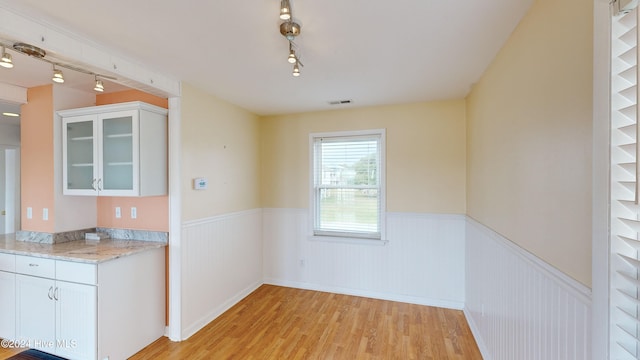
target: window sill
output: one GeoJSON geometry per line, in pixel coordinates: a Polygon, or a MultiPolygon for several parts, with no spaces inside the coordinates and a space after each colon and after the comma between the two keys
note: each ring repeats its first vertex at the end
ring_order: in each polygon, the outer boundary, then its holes
{"type": "Polygon", "coordinates": [[[381,246],[386,246],[389,240],[373,239],[350,237],[324,236],[321,236],[309,235],[307,239],[311,241],[328,242],[348,244],[364,245],[381,246]]]}

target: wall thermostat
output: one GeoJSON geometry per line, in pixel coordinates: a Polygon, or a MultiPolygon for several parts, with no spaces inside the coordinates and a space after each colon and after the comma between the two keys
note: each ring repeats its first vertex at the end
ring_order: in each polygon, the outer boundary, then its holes
{"type": "Polygon", "coordinates": [[[193,181],[193,186],[195,190],[202,190],[207,189],[208,182],[206,178],[195,178],[193,181]]]}

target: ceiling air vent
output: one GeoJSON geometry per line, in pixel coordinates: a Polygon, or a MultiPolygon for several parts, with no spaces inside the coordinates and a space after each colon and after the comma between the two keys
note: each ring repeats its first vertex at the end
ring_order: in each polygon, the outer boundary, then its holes
{"type": "Polygon", "coordinates": [[[328,103],[331,105],[340,105],[351,104],[352,102],[352,100],[337,100],[333,101],[329,101],[328,103]]]}

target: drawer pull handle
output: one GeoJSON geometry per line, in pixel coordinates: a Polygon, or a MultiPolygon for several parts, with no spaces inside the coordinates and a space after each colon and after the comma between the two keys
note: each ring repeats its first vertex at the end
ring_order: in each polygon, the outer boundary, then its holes
{"type": "Polygon", "coordinates": [[[59,300],[58,296],[58,292],[59,288],[56,287],[53,294],[53,298],[57,301],[59,300]]]}
{"type": "Polygon", "coordinates": [[[48,298],[51,300],[53,300],[53,286],[51,286],[48,292],[48,298]]]}
{"type": "Polygon", "coordinates": [[[29,262],[29,266],[32,267],[38,267],[39,265],[40,264],[30,263],[29,262]]]}

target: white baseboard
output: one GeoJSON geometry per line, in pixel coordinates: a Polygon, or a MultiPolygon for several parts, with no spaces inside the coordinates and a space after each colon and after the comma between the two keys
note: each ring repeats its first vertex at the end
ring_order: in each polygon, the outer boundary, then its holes
{"type": "Polygon", "coordinates": [[[283,281],[275,279],[265,279],[263,283],[272,285],[317,291],[333,293],[377,299],[429,306],[445,308],[458,310],[462,310],[464,306],[464,302],[454,301],[447,301],[440,299],[433,299],[411,296],[406,296],[399,294],[384,293],[368,291],[363,291],[354,289],[321,285],[301,282],[287,281],[283,281]]]}
{"type": "Polygon", "coordinates": [[[478,347],[483,358],[483,360],[491,360],[493,359],[481,335],[482,335],[469,311],[468,311],[466,307],[463,310],[464,315],[470,329],[478,347]]]}
{"type": "Polygon", "coordinates": [[[262,285],[262,282],[258,282],[244,289],[240,292],[212,310],[198,321],[183,330],[182,336],[182,340],[186,340],[225,312],[254,291],[262,285]]]}

